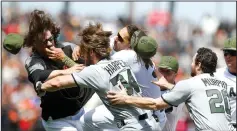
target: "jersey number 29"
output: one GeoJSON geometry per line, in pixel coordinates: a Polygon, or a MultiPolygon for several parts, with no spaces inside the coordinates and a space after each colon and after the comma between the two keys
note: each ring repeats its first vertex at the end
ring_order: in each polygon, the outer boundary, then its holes
{"type": "Polygon", "coordinates": [[[222,90],[220,91],[216,89],[209,89],[211,90],[206,90],[207,97],[210,97],[214,95],[218,96],[216,98],[212,98],[209,100],[209,104],[211,112],[212,113],[223,113],[227,112],[225,113],[230,114],[230,111],[229,104],[227,96],[227,92],[226,90],[222,90]],[[224,98],[224,105],[222,104],[223,100],[224,98]],[[216,103],[217,104],[219,104],[218,108],[217,106],[216,103]]]}

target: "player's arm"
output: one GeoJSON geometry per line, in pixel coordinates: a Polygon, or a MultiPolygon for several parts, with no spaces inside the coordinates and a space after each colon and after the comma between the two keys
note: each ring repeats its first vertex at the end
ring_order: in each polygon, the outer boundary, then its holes
{"type": "Polygon", "coordinates": [[[33,83],[35,88],[36,83],[39,81],[43,82],[50,79],[60,75],[64,75],[69,74],[77,70],[79,70],[83,69],[83,66],[81,65],[75,66],[70,68],[66,70],[51,70],[47,69],[45,64],[43,60],[36,58],[29,58],[26,60],[26,64],[25,67],[28,73],[28,77],[29,81],[33,83]]]}
{"type": "Polygon", "coordinates": [[[75,72],[69,75],[66,75],[58,76],[54,78],[47,81],[41,85],[41,90],[46,91],[52,92],[55,91],[65,88],[78,87],[85,87],[83,88],[91,87],[95,87],[95,83],[100,83],[101,81],[98,77],[98,75],[94,75],[95,70],[94,72],[90,67],[86,67],[86,68],[79,72],[75,72]]]}
{"type": "Polygon", "coordinates": [[[73,75],[61,75],[63,76],[58,76],[54,78],[49,80],[42,84],[40,88],[42,89],[40,90],[51,92],[66,88],[76,87],[77,86],[72,76],[73,75]]]}
{"type": "Polygon", "coordinates": [[[128,96],[123,94],[119,92],[108,92],[107,97],[111,103],[112,104],[124,104],[133,105],[140,108],[156,110],[166,108],[170,105],[171,106],[175,106],[177,107],[180,103],[184,102],[188,99],[190,98],[191,90],[192,89],[188,86],[186,85],[189,83],[185,82],[178,82],[173,89],[169,92],[162,95],[161,98],[156,98],[158,99],[140,97],[128,96]]]}
{"type": "Polygon", "coordinates": [[[82,65],[77,65],[79,64],[75,65],[72,67],[65,70],[51,70],[39,69],[41,68],[36,69],[29,74],[29,79],[32,83],[36,83],[38,81],[42,81],[42,82],[53,78],[57,76],[65,75],[70,74],[74,72],[82,70],[85,67],[82,65]]]}
{"type": "Polygon", "coordinates": [[[123,93],[115,92],[108,92],[107,97],[110,101],[112,105],[124,104],[128,105],[132,105],[140,108],[152,110],[158,110],[163,109],[169,107],[169,103],[168,105],[165,101],[164,102],[162,98],[152,99],[154,98],[142,97],[130,96],[122,94],[123,93]]]}

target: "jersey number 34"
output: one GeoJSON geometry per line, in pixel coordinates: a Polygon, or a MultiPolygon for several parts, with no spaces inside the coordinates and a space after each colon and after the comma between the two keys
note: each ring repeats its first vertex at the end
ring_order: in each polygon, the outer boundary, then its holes
{"type": "Polygon", "coordinates": [[[132,71],[128,69],[120,73],[110,80],[110,81],[114,87],[115,86],[118,85],[121,90],[123,89],[121,88],[126,88],[126,91],[128,95],[131,95],[135,93],[133,92],[135,89],[136,93],[140,93],[140,89],[138,85],[131,72],[132,71]]]}

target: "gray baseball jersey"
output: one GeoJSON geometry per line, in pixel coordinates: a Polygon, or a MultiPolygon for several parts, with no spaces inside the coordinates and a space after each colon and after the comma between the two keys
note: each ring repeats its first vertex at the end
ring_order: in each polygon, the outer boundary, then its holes
{"type": "Polygon", "coordinates": [[[202,74],[192,78],[178,82],[172,90],[168,93],[163,94],[162,97],[164,101],[173,106],[177,106],[183,102],[185,102],[191,118],[193,119],[195,126],[196,130],[210,130],[221,131],[234,130],[234,128],[230,122],[230,112],[229,101],[227,95],[227,83],[215,77],[210,76],[210,74],[202,74]]]}
{"type": "Polygon", "coordinates": [[[227,83],[227,91],[230,102],[231,112],[231,122],[232,124],[236,124],[236,76],[229,73],[228,68],[226,67],[222,68],[221,68],[217,70],[215,74],[216,76],[217,77],[223,80],[227,83]]]}
{"type": "Polygon", "coordinates": [[[147,110],[142,109],[132,106],[127,105],[119,106],[115,106],[111,105],[106,97],[108,91],[113,91],[117,92],[122,90],[122,88],[126,88],[127,92],[125,92],[129,95],[136,96],[141,96],[140,93],[141,92],[133,73],[131,71],[130,67],[127,65],[121,60],[107,60],[105,59],[100,61],[96,64],[95,65],[91,65],[85,68],[80,72],[73,73],[72,75],[77,85],[81,87],[89,88],[93,88],[109,111],[114,115],[115,121],[117,121],[130,118],[136,117],[143,114],[147,112],[147,110]]]}
{"type": "MultiPolygon", "coordinates": [[[[142,96],[145,97],[158,98],[161,96],[161,92],[159,87],[152,83],[150,82],[157,80],[154,70],[155,70],[155,67],[153,66],[146,67],[143,61],[140,61],[139,63],[138,58],[136,52],[133,50],[122,50],[118,52],[111,56],[112,59],[120,59],[127,63],[131,68],[131,69],[135,76],[139,85],[140,85],[142,93],[142,96]]],[[[159,111],[161,110],[156,110],[154,113],[159,117],[159,121],[164,127],[166,120],[166,116],[164,111],[162,112],[159,111]]]]}

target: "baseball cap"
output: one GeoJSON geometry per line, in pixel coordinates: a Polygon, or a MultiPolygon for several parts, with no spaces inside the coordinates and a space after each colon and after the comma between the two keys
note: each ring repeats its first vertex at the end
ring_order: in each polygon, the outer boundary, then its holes
{"type": "Polygon", "coordinates": [[[158,65],[159,68],[165,68],[171,70],[172,70],[177,73],[179,66],[178,62],[176,58],[171,56],[162,56],[162,57],[159,64],[158,65]]]}
{"type": "Polygon", "coordinates": [[[132,40],[130,41],[134,44],[131,44],[132,48],[137,52],[137,54],[143,58],[149,59],[150,58],[156,54],[156,52],[158,45],[155,39],[151,38],[153,37],[146,36],[142,35],[144,36],[136,37],[137,38],[132,37],[132,39],[136,39],[137,40],[132,40]]]}
{"type": "Polygon", "coordinates": [[[4,49],[5,49],[9,52],[13,54],[17,54],[19,52],[23,45],[24,39],[21,35],[13,33],[9,33],[11,34],[8,34],[5,38],[3,42],[3,45],[4,49]]]}
{"type": "Polygon", "coordinates": [[[234,37],[227,39],[224,43],[224,48],[221,50],[231,50],[236,51],[236,37],[234,37]]]}

